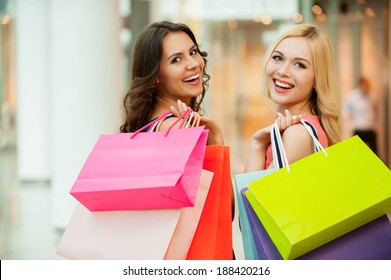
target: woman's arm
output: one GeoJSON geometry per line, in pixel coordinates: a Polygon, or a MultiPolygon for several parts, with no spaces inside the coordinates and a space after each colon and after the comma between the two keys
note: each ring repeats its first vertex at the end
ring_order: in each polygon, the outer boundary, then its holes
{"type": "MultiPolygon", "coordinates": [[[[266,152],[268,147],[271,142],[270,134],[273,124],[269,126],[261,129],[254,133],[250,140],[249,155],[248,160],[245,167],[245,172],[250,172],[254,171],[263,170],[267,168],[265,165],[266,157],[266,152]]],[[[296,117],[291,115],[291,114],[287,109],[285,112],[285,116],[280,113],[277,113],[278,116],[276,121],[281,133],[285,134],[285,132],[287,129],[296,125],[300,122],[301,116],[296,117]]],[[[270,166],[274,166],[271,163],[270,166]]],[[[288,140],[290,138],[288,135],[288,140]]]]}
{"type": "Polygon", "coordinates": [[[249,150],[249,154],[248,159],[245,166],[245,172],[249,172],[261,170],[265,169],[265,158],[267,148],[270,143],[270,134],[271,126],[267,127],[259,130],[253,134],[250,141],[249,150]]]}
{"type": "MultiPolygon", "coordinates": [[[[282,134],[282,141],[284,146],[287,159],[290,164],[294,162],[310,155],[314,152],[313,144],[312,139],[308,132],[302,124],[295,124],[285,129],[282,134]]],[[[272,161],[270,166],[274,166],[272,161]]]]}
{"type": "Polygon", "coordinates": [[[223,133],[222,132],[220,128],[215,121],[214,121],[208,117],[202,116],[201,115],[200,124],[200,125],[204,125],[206,130],[207,128],[209,131],[207,145],[224,145],[223,133]]]}
{"type": "Polygon", "coordinates": [[[302,124],[298,124],[287,128],[281,136],[287,158],[289,163],[292,163],[310,155],[314,152],[314,145],[311,136],[302,124]]]}

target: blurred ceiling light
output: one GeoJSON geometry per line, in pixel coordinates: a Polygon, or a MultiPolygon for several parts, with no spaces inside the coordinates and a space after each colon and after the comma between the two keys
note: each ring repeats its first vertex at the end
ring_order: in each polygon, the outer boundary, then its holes
{"type": "Polygon", "coordinates": [[[270,25],[272,22],[273,21],[271,16],[269,15],[265,15],[261,17],[261,22],[266,25],[270,25]]]}
{"type": "Polygon", "coordinates": [[[262,16],[256,15],[258,16],[254,16],[253,19],[254,22],[258,23],[262,22],[262,16]]]}
{"type": "Polygon", "coordinates": [[[9,15],[5,15],[1,20],[1,24],[4,25],[8,24],[10,20],[10,16],[9,15]]]}
{"type": "Polygon", "coordinates": [[[295,23],[301,23],[303,20],[303,15],[300,13],[295,13],[292,17],[295,23]]]}
{"type": "Polygon", "coordinates": [[[234,29],[236,28],[238,24],[237,20],[228,20],[227,24],[229,28],[234,29]]]}
{"type": "Polygon", "coordinates": [[[367,8],[366,6],[365,11],[366,16],[371,17],[375,17],[376,15],[376,14],[372,8],[368,7],[367,8]]]}
{"type": "Polygon", "coordinates": [[[122,17],[126,17],[131,15],[131,1],[127,0],[120,0],[118,4],[119,4],[119,10],[120,14],[122,17]]]}
{"type": "Polygon", "coordinates": [[[324,13],[323,13],[316,15],[317,20],[321,21],[322,22],[326,21],[327,17],[324,13]]]}
{"type": "Polygon", "coordinates": [[[314,5],[312,8],[312,12],[317,15],[319,15],[323,13],[323,12],[322,8],[318,5],[314,5]]]}

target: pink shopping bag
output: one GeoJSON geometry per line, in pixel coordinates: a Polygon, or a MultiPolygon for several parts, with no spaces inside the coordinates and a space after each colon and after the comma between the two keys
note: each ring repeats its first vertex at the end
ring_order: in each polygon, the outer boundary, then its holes
{"type": "Polygon", "coordinates": [[[203,127],[191,128],[161,132],[107,134],[100,137],[87,159],[70,191],[76,199],[91,211],[176,208],[194,206],[200,178],[208,133],[203,127]]]}

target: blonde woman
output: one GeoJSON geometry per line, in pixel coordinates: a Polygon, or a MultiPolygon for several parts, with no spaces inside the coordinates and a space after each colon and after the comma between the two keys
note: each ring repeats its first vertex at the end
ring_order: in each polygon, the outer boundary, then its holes
{"type": "MultiPolygon", "coordinates": [[[[313,153],[313,144],[310,136],[299,120],[303,119],[309,121],[316,129],[320,143],[325,147],[332,145],[340,141],[340,134],[338,122],[340,114],[339,106],[337,100],[338,93],[332,45],[327,35],[313,24],[300,24],[294,26],[279,37],[269,48],[265,55],[263,85],[263,94],[272,99],[276,106],[277,119],[288,160],[291,163],[307,156],[313,153]]],[[[245,169],[246,172],[261,170],[273,167],[273,162],[270,141],[270,132],[271,126],[256,131],[251,138],[249,156],[245,169]]]]}

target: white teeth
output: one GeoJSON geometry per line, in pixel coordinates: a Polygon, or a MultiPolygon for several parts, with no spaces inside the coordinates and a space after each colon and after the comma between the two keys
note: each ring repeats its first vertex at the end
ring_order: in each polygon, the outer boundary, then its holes
{"type": "Polygon", "coordinates": [[[283,83],[278,81],[275,82],[277,86],[289,89],[292,88],[293,88],[293,86],[288,84],[283,83]]]}
{"type": "Polygon", "coordinates": [[[196,75],[191,76],[183,80],[185,81],[189,81],[194,80],[199,78],[200,74],[196,74],[196,75]]]}

